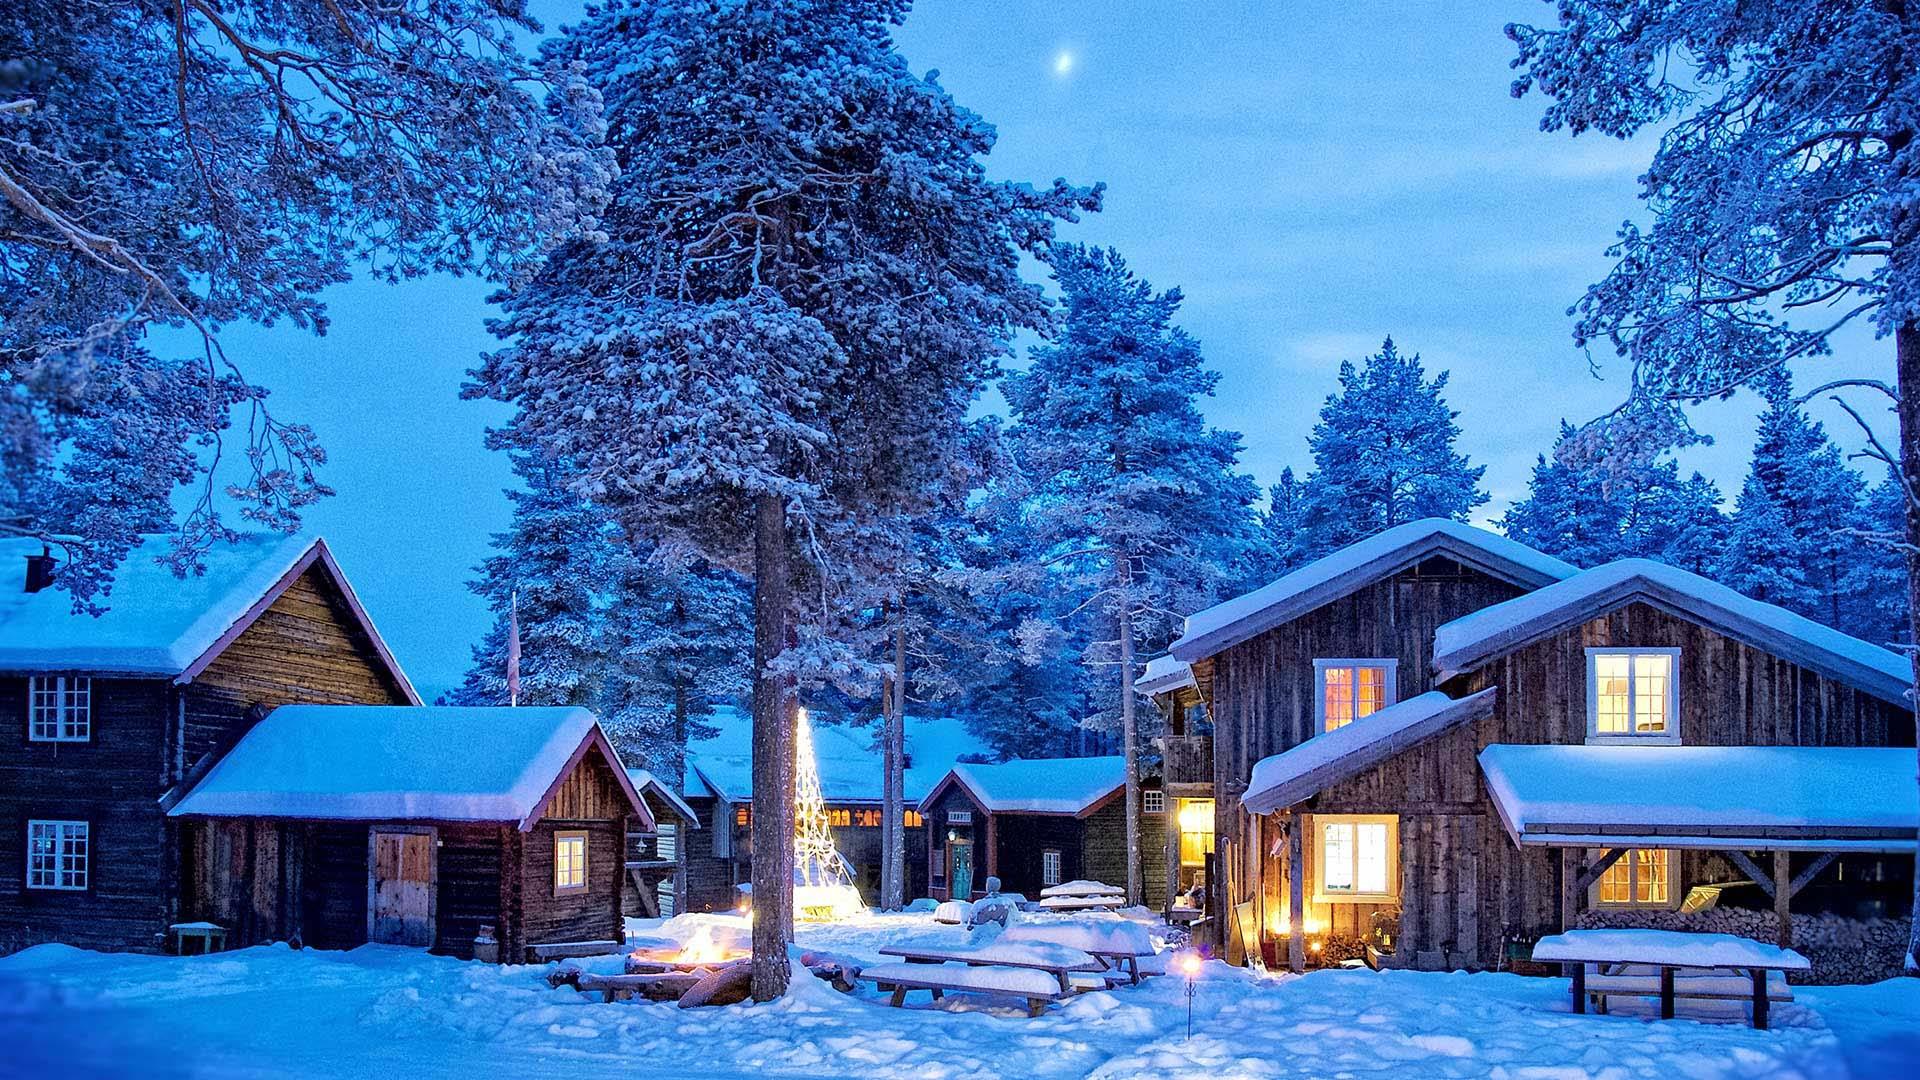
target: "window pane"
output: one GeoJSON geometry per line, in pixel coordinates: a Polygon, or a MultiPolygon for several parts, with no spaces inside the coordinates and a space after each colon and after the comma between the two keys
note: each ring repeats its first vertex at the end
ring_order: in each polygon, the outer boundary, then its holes
{"type": "Polygon", "coordinates": [[[1386,669],[1382,667],[1361,667],[1355,669],[1356,685],[1356,699],[1354,713],[1356,719],[1370,715],[1385,706],[1386,669]]]}
{"type": "Polygon", "coordinates": [[[1353,681],[1354,669],[1343,667],[1330,667],[1323,670],[1324,730],[1331,731],[1350,723],[1354,718],[1354,688],[1353,681]]]}
{"type": "Polygon", "coordinates": [[[1603,874],[1599,884],[1598,902],[1602,904],[1626,904],[1631,902],[1633,894],[1632,878],[1633,858],[1634,853],[1630,852],[1610,866],[1603,874]]]}
{"type": "Polygon", "coordinates": [[[1634,656],[1634,708],[1635,730],[1640,733],[1662,733],[1668,730],[1669,691],[1672,657],[1664,654],[1641,654],[1634,656]]]}
{"type": "Polygon", "coordinates": [[[1388,828],[1384,823],[1359,824],[1357,832],[1357,892],[1383,894],[1389,891],[1389,859],[1388,828]]]}
{"type": "Polygon", "coordinates": [[[1601,654],[1595,656],[1593,673],[1596,693],[1596,724],[1599,734],[1629,734],[1630,697],[1629,658],[1628,654],[1601,654]]]}
{"type": "Polygon", "coordinates": [[[1354,879],[1355,863],[1353,845],[1353,825],[1345,823],[1327,824],[1322,829],[1323,842],[1321,863],[1322,889],[1326,892],[1354,892],[1354,879]]]}
{"type": "Polygon", "coordinates": [[[1637,865],[1636,902],[1652,905],[1666,905],[1669,901],[1669,863],[1670,853],[1667,849],[1637,850],[1637,865]]]}

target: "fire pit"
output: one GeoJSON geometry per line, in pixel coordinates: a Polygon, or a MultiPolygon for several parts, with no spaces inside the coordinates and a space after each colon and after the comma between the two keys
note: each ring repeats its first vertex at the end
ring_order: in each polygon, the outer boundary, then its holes
{"type": "Polygon", "coordinates": [[[751,951],[717,942],[710,927],[702,926],[679,948],[663,945],[638,947],[627,954],[624,970],[629,974],[654,974],[671,972],[708,973],[748,961],[751,956],[751,951]]]}

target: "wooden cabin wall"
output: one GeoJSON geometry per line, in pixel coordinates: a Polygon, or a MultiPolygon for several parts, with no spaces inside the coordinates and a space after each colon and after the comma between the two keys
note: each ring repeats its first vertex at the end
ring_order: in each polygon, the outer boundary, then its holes
{"type": "Polygon", "coordinates": [[[1482,742],[1583,743],[1586,736],[1586,648],[1591,647],[1679,647],[1680,732],[1687,745],[1913,746],[1915,730],[1911,711],[1646,603],[1636,602],[1511,652],[1458,679],[1461,694],[1498,684],[1500,692],[1494,719],[1482,724],[1482,742]]]}
{"type": "MultiPolygon", "coordinates": [[[[520,912],[516,934],[521,946],[588,940],[624,940],[623,919],[620,908],[625,846],[623,821],[546,819],[522,835],[519,865],[520,912]],[[554,837],[558,831],[577,831],[588,833],[588,889],[582,892],[556,896],[554,886],[554,837]]],[[[519,960],[519,950],[503,954],[503,959],[519,960]]]]}
{"type": "MultiPolygon", "coordinates": [[[[1088,821],[1064,815],[1002,813],[995,816],[995,860],[1003,891],[1023,894],[1030,900],[1038,900],[1042,887],[1042,853],[1049,849],[1061,850],[1061,881],[1100,876],[1101,869],[1110,869],[1110,860],[1095,865],[1087,846],[1093,842],[1088,821]]],[[[984,891],[984,873],[976,867],[976,888],[984,891]]],[[[1124,882],[1124,840],[1122,836],[1120,851],[1121,882],[1124,882]]]]}
{"type": "MultiPolygon", "coordinates": [[[[474,941],[482,928],[492,926],[497,939],[503,920],[501,907],[503,832],[513,827],[478,824],[441,824],[437,829],[435,915],[435,952],[470,960],[474,952],[474,941]]],[[[516,959],[502,954],[502,959],[516,959]]]]}
{"type": "Polygon", "coordinates": [[[27,739],[27,678],[0,677],[0,714],[12,727],[0,744],[0,954],[53,940],[84,948],[153,951],[163,947],[172,909],[167,881],[171,860],[168,828],[156,802],[165,787],[163,752],[175,699],[167,680],[95,678],[92,684],[91,741],[70,743],[32,742],[27,739]],[[85,892],[27,890],[25,881],[28,822],[33,820],[88,820],[90,848],[89,887],[85,892]]]}
{"type": "Polygon", "coordinates": [[[688,798],[689,806],[701,817],[701,828],[684,832],[681,838],[686,855],[684,911],[730,911],[737,902],[734,886],[738,880],[736,867],[744,865],[733,857],[716,855],[716,842],[724,832],[731,834],[733,824],[725,804],[710,796],[688,798]],[[716,806],[721,811],[721,819],[715,820],[716,806]]]}

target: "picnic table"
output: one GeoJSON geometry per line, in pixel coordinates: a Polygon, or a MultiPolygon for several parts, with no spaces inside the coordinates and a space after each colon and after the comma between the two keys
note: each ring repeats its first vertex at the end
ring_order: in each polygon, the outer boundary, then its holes
{"type": "Polygon", "coordinates": [[[1661,1018],[1673,1019],[1676,998],[1750,1000],[1753,1027],[1767,1029],[1771,1002],[1793,1000],[1785,981],[1785,971],[1808,971],[1809,960],[1797,952],[1734,935],[1636,929],[1574,930],[1542,938],[1531,951],[1535,962],[1557,962],[1571,965],[1573,1012],[1584,1013],[1589,995],[1596,998],[1603,1012],[1607,996],[1659,997],[1661,1018]]]}
{"type": "Polygon", "coordinates": [[[1084,951],[1048,942],[995,942],[981,946],[903,945],[882,947],[878,952],[882,955],[899,957],[911,964],[930,964],[958,963],[973,967],[999,967],[1029,969],[1046,972],[1056,979],[1062,992],[1071,992],[1075,987],[1072,976],[1076,973],[1105,971],[1106,967],[1101,960],[1084,951]]]}
{"type": "Polygon", "coordinates": [[[1164,961],[1157,954],[1151,935],[1140,925],[1120,920],[1071,920],[1024,923],[1011,926],[999,936],[996,943],[1046,943],[1077,950],[1093,957],[1109,970],[1125,973],[1131,983],[1137,984],[1146,975],[1165,973],[1164,961]]]}
{"type": "Polygon", "coordinates": [[[169,929],[175,939],[177,955],[187,955],[186,944],[187,940],[199,940],[201,954],[224,950],[227,933],[227,929],[213,922],[198,921],[171,924],[169,929]]]}

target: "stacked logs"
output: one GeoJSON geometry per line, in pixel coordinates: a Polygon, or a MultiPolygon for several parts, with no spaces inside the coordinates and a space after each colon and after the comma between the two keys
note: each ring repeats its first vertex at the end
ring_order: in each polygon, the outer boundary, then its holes
{"type": "MultiPolygon", "coordinates": [[[[1791,974],[1792,982],[1831,985],[1875,982],[1901,975],[1911,921],[1906,918],[1852,919],[1826,914],[1792,914],[1791,919],[1793,947],[1809,959],[1811,971],[1791,974]]],[[[1594,910],[1581,913],[1580,928],[1642,928],[1731,934],[1770,943],[1778,940],[1778,924],[1774,911],[1718,907],[1698,912],[1631,910],[1594,910]]]]}

